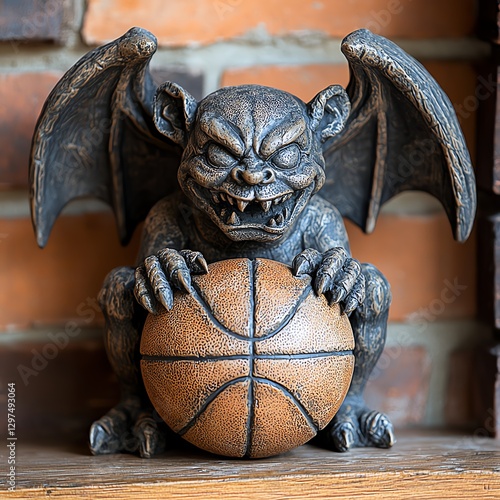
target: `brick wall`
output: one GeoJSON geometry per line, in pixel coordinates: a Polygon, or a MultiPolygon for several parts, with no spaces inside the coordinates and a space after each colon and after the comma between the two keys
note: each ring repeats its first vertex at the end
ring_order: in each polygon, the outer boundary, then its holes
{"type": "MultiPolygon", "coordinates": [[[[117,0],[41,0],[0,3],[0,277],[0,403],[4,404],[7,381],[17,380],[20,424],[25,433],[52,433],[60,428],[84,434],[88,425],[117,399],[116,385],[105,358],[99,332],[102,320],[94,301],[106,272],[116,265],[133,262],[139,234],[126,249],[119,246],[112,216],[97,202],[79,202],[68,208],[56,224],[47,248],[41,251],[36,246],[29,217],[27,186],[27,165],[30,139],[42,102],[59,77],[91,47],[109,41],[136,24],[157,34],[161,47],[153,62],[158,81],[170,78],[186,86],[197,98],[224,85],[259,83],[285,89],[306,100],[331,83],[347,84],[348,70],[339,49],[340,39],[352,30],[364,26],[393,39],[421,61],[439,81],[455,105],[470,148],[474,153],[476,110],[481,83],[476,82],[475,63],[487,54],[487,48],[474,38],[475,0],[290,0],[286,2],[275,0],[152,0],[148,2],[117,0]]],[[[397,425],[472,425],[472,385],[468,382],[473,371],[470,348],[488,337],[475,320],[475,237],[462,246],[454,242],[442,209],[429,196],[413,192],[391,202],[384,209],[374,233],[368,237],[351,224],[347,224],[355,258],[375,263],[389,278],[394,295],[387,348],[370,383],[369,402],[389,413],[397,425]]]]}

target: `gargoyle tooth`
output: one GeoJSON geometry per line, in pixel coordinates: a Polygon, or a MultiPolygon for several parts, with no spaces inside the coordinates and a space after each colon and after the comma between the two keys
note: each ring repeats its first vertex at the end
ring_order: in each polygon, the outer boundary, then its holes
{"type": "Polygon", "coordinates": [[[230,195],[225,196],[227,197],[227,201],[231,204],[229,205],[234,205],[235,201],[230,195]]]}
{"type": "Polygon", "coordinates": [[[278,214],[276,217],[276,221],[278,225],[280,225],[284,222],[284,218],[282,214],[278,214]]]}
{"type": "Polygon", "coordinates": [[[237,200],[237,204],[238,208],[241,212],[244,212],[249,202],[242,200],[237,200]]]}
{"type": "Polygon", "coordinates": [[[266,213],[270,210],[272,203],[271,201],[261,201],[260,203],[262,207],[262,208],[266,213]]]}
{"type": "Polygon", "coordinates": [[[275,198],[273,201],[273,205],[274,203],[275,205],[281,203],[282,199],[282,197],[277,197],[279,198],[275,198]]]}
{"type": "Polygon", "coordinates": [[[289,208],[287,207],[286,206],[283,212],[284,218],[287,219],[288,219],[290,212],[289,208]]]}
{"type": "Polygon", "coordinates": [[[219,195],[222,201],[226,201],[226,195],[224,193],[220,193],[220,195],[219,195]]]}
{"type": "Polygon", "coordinates": [[[284,197],[283,200],[283,201],[287,201],[292,197],[292,193],[290,193],[284,197]]]}
{"type": "Polygon", "coordinates": [[[272,218],[269,220],[267,225],[271,227],[276,227],[277,224],[275,219],[273,218],[272,218]]]}
{"type": "Polygon", "coordinates": [[[227,224],[236,225],[240,225],[241,222],[239,218],[236,213],[237,212],[233,212],[230,217],[227,221],[227,224]]]}
{"type": "Polygon", "coordinates": [[[212,194],[212,199],[214,202],[215,203],[220,203],[220,201],[218,195],[215,193],[212,194]]]}
{"type": "Polygon", "coordinates": [[[224,218],[226,216],[227,212],[227,211],[225,208],[221,210],[221,215],[220,213],[221,218],[224,218]]]}

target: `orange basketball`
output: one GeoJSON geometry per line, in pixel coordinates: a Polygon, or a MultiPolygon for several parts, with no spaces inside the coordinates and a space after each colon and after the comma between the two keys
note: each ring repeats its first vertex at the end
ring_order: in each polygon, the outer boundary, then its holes
{"type": "Polygon", "coordinates": [[[208,275],[193,276],[194,294],[176,292],[172,310],[148,316],[143,332],[141,344],[141,368],[146,389],[154,407],[170,428],[198,447],[217,454],[234,457],[267,457],[287,451],[308,441],[330,422],[342,403],[349,387],[354,367],[354,340],[349,320],[337,305],[329,306],[324,296],[317,296],[312,289],[310,277],[294,277],[289,267],[274,261],[263,259],[233,259],[210,264],[208,275]]]}

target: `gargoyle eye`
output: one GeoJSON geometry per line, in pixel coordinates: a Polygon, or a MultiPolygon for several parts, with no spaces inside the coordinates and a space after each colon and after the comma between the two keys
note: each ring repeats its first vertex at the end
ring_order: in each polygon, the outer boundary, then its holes
{"type": "Polygon", "coordinates": [[[293,168],[297,166],[300,160],[300,150],[297,144],[291,144],[287,146],[282,148],[275,153],[274,154],[271,159],[272,163],[279,168],[284,169],[289,169],[293,168]]]}
{"type": "Polygon", "coordinates": [[[226,168],[230,167],[237,162],[236,158],[224,148],[215,143],[210,143],[206,153],[207,158],[210,164],[215,167],[220,168],[226,168]]]}

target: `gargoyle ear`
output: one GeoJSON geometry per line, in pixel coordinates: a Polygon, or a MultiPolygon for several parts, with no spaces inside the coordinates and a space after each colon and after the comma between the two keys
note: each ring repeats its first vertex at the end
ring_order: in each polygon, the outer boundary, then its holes
{"type": "Polygon", "coordinates": [[[349,98],[345,90],[339,85],[332,85],[318,93],[308,104],[310,120],[312,130],[318,133],[322,142],[342,131],[345,125],[351,109],[349,98]]]}
{"type": "Polygon", "coordinates": [[[155,125],[158,131],[182,147],[186,146],[188,135],[194,121],[198,104],[196,100],[185,90],[177,84],[170,82],[166,82],[157,89],[154,100],[153,109],[153,116],[155,125]]]}

